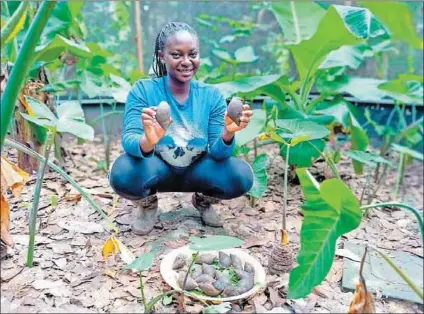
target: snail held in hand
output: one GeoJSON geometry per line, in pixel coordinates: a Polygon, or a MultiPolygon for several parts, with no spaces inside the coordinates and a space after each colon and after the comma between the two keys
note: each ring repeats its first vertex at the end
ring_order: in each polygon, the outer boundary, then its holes
{"type": "Polygon", "coordinates": [[[171,124],[170,113],[170,108],[169,104],[165,101],[161,101],[157,107],[156,112],[156,119],[160,126],[166,131],[170,124],[171,124]]]}
{"type": "Polygon", "coordinates": [[[227,116],[235,123],[239,126],[241,121],[240,120],[242,113],[243,109],[243,105],[244,103],[242,99],[238,97],[233,97],[229,104],[227,108],[227,116]]]}

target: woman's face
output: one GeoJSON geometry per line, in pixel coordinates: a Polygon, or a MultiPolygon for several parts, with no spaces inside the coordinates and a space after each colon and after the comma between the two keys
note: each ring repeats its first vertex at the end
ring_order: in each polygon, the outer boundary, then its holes
{"type": "Polygon", "coordinates": [[[165,62],[168,74],[171,78],[181,83],[185,83],[190,81],[196,72],[200,64],[199,47],[198,38],[187,31],[180,31],[167,38],[164,51],[165,52],[159,51],[159,56],[161,57],[161,61],[165,62]]]}

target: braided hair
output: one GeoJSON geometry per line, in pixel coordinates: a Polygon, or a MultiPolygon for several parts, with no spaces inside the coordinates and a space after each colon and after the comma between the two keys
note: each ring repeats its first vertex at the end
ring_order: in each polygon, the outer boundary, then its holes
{"type": "Polygon", "coordinates": [[[153,56],[153,71],[156,77],[161,77],[167,74],[166,66],[160,60],[159,51],[163,52],[166,44],[167,39],[171,36],[180,31],[186,31],[198,38],[197,32],[191,27],[187,24],[179,22],[170,22],[163,27],[158,34],[155,43],[155,48],[153,56]]]}

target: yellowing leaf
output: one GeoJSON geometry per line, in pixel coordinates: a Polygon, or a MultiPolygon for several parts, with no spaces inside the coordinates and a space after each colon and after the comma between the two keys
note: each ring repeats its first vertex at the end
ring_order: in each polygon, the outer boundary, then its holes
{"type": "Polygon", "coordinates": [[[1,194],[0,211],[0,239],[7,245],[12,247],[14,246],[14,242],[10,235],[9,230],[10,232],[10,213],[7,200],[6,199],[3,194],[1,194]]]}
{"type": "Polygon", "coordinates": [[[112,278],[116,278],[115,277],[117,273],[118,272],[109,268],[108,268],[104,271],[105,275],[106,275],[112,278]]]}
{"type": "Polygon", "coordinates": [[[373,298],[371,293],[366,290],[365,286],[361,283],[357,283],[356,286],[354,295],[348,311],[349,314],[354,313],[375,313],[375,307],[373,298]]]}
{"type": "MultiPolygon", "coordinates": [[[[25,22],[28,10],[27,9],[27,5],[23,5],[17,9],[19,10],[18,15],[19,19],[18,20],[14,20],[14,25],[11,26],[13,27],[11,31],[7,36],[4,41],[4,43],[2,39],[2,44],[5,44],[11,41],[20,31],[23,27],[25,22]]],[[[13,19],[13,15],[12,18],[10,19],[13,19]]]]}
{"type": "Polygon", "coordinates": [[[136,258],[132,252],[120,241],[116,238],[114,238],[115,243],[118,247],[120,252],[120,256],[125,263],[127,264],[131,264],[135,259],[136,258]]]}
{"type": "Polygon", "coordinates": [[[23,187],[28,180],[29,174],[22,170],[12,163],[7,160],[6,158],[2,157],[1,160],[1,191],[3,195],[10,188],[14,196],[15,197],[19,197],[23,188],[23,187]]]}
{"type": "Polygon", "coordinates": [[[281,244],[283,245],[287,245],[288,243],[288,235],[286,230],[282,229],[281,228],[281,233],[282,235],[281,240],[281,244]]]}
{"type": "Polygon", "coordinates": [[[22,104],[25,108],[30,116],[35,116],[33,111],[28,103],[25,98],[21,95],[19,95],[19,99],[22,104]]]}
{"type": "Polygon", "coordinates": [[[119,245],[116,241],[115,237],[112,234],[106,241],[103,246],[102,252],[105,262],[107,262],[108,256],[112,254],[115,259],[118,252],[119,253],[120,250],[119,245]]]}

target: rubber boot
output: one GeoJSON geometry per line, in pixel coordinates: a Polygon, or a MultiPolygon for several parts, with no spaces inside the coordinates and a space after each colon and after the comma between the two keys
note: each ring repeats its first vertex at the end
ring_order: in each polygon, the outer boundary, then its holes
{"type": "Polygon", "coordinates": [[[156,193],[145,198],[138,200],[132,202],[134,206],[133,211],[134,222],[132,224],[132,230],[135,234],[140,235],[146,235],[152,231],[157,220],[158,199],[156,193]]]}
{"type": "Polygon", "coordinates": [[[223,225],[220,217],[211,204],[215,202],[215,198],[195,192],[192,197],[192,203],[195,208],[200,212],[203,223],[209,226],[214,227],[222,227],[223,225]]]}

